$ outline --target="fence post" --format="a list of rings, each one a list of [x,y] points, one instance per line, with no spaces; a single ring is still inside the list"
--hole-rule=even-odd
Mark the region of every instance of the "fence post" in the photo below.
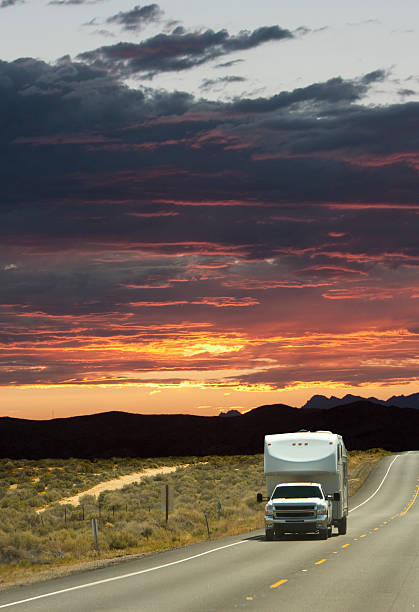
[[[204,512],[204,515],[206,523],[207,530],[208,534],[208,538],[210,538],[210,530],[209,526],[208,519],[206,512]]]
[[[98,539],[98,523],[96,518],[92,518],[92,530],[95,544],[96,552],[99,552]]]
[[[220,520],[221,512],[221,500],[218,500],[217,505],[217,516],[218,520]]]
[[[165,514],[166,526],[168,522],[169,510],[172,511],[173,509],[173,485],[166,484],[161,486],[161,509]]]

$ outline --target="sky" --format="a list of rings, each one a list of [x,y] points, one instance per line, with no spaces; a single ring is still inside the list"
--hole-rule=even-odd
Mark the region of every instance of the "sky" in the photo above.
[[[273,1],[167,0],[151,4],[108,0],[0,0],[0,416],[44,419],[114,410],[147,413],[187,413],[212,416],[233,408],[244,412],[261,404],[284,403],[299,407],[315,393],[341,396],[348,393],[382,398],[419,391],[419,141],[418,2],[409,1]]]

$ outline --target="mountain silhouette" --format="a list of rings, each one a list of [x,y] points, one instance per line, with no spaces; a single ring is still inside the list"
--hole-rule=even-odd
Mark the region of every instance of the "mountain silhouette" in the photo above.
[[[324,410],[308,408],[303,410],[280,404],[261,406],[235,418],[206,417],[190,415],[149,415],[120,412],[112,412],[43,421],[20,419],[6,417],[0,418],[0,457],[34,459],[52,457],[58,458],[81,457],[80,458],[188,456],[251,454],[262,453],[265,433],[281,433],[306,429],[311,431],[328,430],[342,434],[348,449],[365,449],[379,447],[392,451],[400,451],[418,448],[419,409],[380,405],[364,400]]]
[[[412,408],[419,409],[419,393],[415,393],[407,396],[403,395],[399,396],[393,396],[386,400],[381,400],[374,397],[365,398],[361,396],[357,396],[350,394],[346,394],[344,397],[340,398],[334,396],[328,397],[321,395],[313,395],[302,407],[302,409],[327,409],[356,402],[368,401],[369,402],[384,406],[394,406],[402,408]]]

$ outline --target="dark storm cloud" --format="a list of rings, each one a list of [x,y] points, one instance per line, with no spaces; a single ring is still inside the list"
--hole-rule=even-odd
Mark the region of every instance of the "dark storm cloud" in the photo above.
[[[419,140],[415,127],[417,123],[419,106],[417,102],[370,108],[362,106],[349,107],[345,105],[341,108],[316,108],[289,116],[279,114],[271,120],[267,120],[264,125],[271,130],[288,130],[291,136],[293,132],[294,140],[290,138],[283,142],[283,149],[289,153],[312,154],[326,154],[335,151],[346,151],[348,155],[391,155],[397,153],[416,152]],[[399,172],[408,171],[409,160],[402,157],[387,160],[392,170]],[[380,163],[371,159],[370,167],[385,165],[385,159]],[[368,162],[366,157],[362,166],[366,169]],[[401,163],[405,168],[396,165]]]
[[[122,42],[115,45],[102,47],[95,50],[80,54],[77,58],[97,66],[104,67],[122,74],[130,74],[143,73],[150,77],[161,72],[180,71],[190,69],[232,52],[251,49],[267,42],[290,39],[294,37],[291,31],[275,26],[259,28],[251,32],[243,31],[236,35],[230,35],[227,30],[196,32],[186,32],[183,28],[179,27],[170,34],[159,34],[138,44]]]
[[[78,5],[87,4],[95,4],[105,1],[103,0],[52,0],[48,3],[49,5],[64,6]]]
[[[3,8],[5,8],[19,4],[22,4],[26,1],[24,0],[2,0],[0,3],[0,9]]]
[[[341,261],[343,251],[350,249],[354,259],[361,253],[380,254],[387,239],[413,264],[418,253],[415,211],[406,210],[398,217],[397,206],[416,204],[419,182],[414,154],[418,147],[419,104],[415,103],[373,108],[355,104],[368,88],[384,76],[380,71],[352,80],[335,79],[266,99],[246,100],[245,104],[197,101],[187,94],[128,89],[101,69],[64,58],[54,66],[30,59],[0,63],[0,106],[6,128],[2,134],[3,165],[0,169],[2,192],[0,236],[9,250],[18,237],[38,253],[81,248],[96,253],[108,247],[124,253],[141,249],[145,254],[172,257],[217,249],[247,259],[271,258],[280,253],[301,278],[326,278],[364,273],[366,262]],[[370,233],[377,221],[374,210],[334,209],[334,203],[375,206],[384,203],[395,208],[380,214],[380,232]],[[30,284],[22,282],[19,289],[6,284],[18,302]],[[394,224],[409,218],[405,230],[394,235]],[[345,242],[327,234],[348,235]],[[397,256],[382,265],[398,265]],[[65,281],[75,296],[74,282]],[[62,285],[57,294],[68,295]],[[47,287],[45,295],[54,295]]]
[[[102,36],[106,38],[116,38],[116,35],[109,31],[104,29],[99,29],[101,30],[96,30],[94,33]]]
[[[343,79],[340,77],[333,78],[324,83],[316,83],[303,88],[296,89],[291,92],[282,92],[269,98],[246,99],[238,100],[232,105],[234,109],[242,112],[261,113],[269,112],[296,104],[315,101],[324,102],[331,104],[344,103],[348,104],[356,101],[365,96],[371,84],[377,82],[384,80],[386,73],[381,70],[377,70],[366,75],[358,79],[351,80]]]
[[[403,97],[406,97],[411,96],[416,94],[415,90],[403,88],[405,89],[402,89],[398,90],[398,94]]]
[[[384,74],[379,71],[354,80],[335,79],[266,99],[229,104],[197,102],[187,94],[128,89],[102,70],[64,58],[54,67],[32,59],[0,63],[0,105],[5,127],[2,134],[4,163],[1,169],[4,217],[1,231],[4,239],[18,231],[21,217],[26,216],[28,235],[56,236],[57,242],[73,235],[94,241],[128,239],[167,241],[168,227],[172,228],[174,241],[208,241],[213,236],[225,244],[254,244],[247,251],[269,256],[278,238],[278,226],[287,228],[288,221],[274,221],[274,208],[288,203],[357,202],[415,202],[419,182],[413,159],[407,153],[417,151],[418,103],[379,108],[362,107],[352,104]],[[120,208],[101,206],[101,201],[125,202],[122,216]],[[244,201],[237,220],[238,211],[228,201]],[[298,238],[294,227],[289,241],[304,241],[303,234]],[[216,204],[211,208],[198,205],[212,200]],[[183,201],[197,203],[194,208],[183,206]],[[296,216],[305,217],[305,209],[302,205]],[[227,201],[227,206],[217,208],[217,201]],[[17,208],[6,208],[12,201],[19,203]],[[260,215],[260,204],[270,205]],[[370,159],[372,155],[388,156],[384,159]],[[33,201],[40,202],[37,210],[30,206]],[[226,223],[218,223],[221,214]],[[185,220],[193,220],[193,229]],[[210,219],[202,223],[210,211]]]
[[[221,63],[215,65],[215,68],[226,68],[231,67],[239,63],[243,63],[245,61],[241,59],[236,59],[227,62]]]
[[[110,17],[106,21],[107,24],[117,24],[122,26],[122,29],[130,31],[139,31],[146,25],[153,23],[157,23],[162,20],[163,12],[157,4],[151,4],[149,5],[141,6],[137,5],[132,10],[118,13]]]
[[[191,95],[176,92],[172,94],[160,92],[146,96],[142,90],[131,90],[121,84],[102,70],[79,63],[71,62],[69,58],[64,57],[53,66],[31,58],[21,59],[11,62],[0,62],[0,112],[4,121],[0,142],[6,142],[21,136],[32,137],[37,136],[45,138],[53,134],[66,134],[85,129],[103,132],[116,126],[127,125],[131,121],[137,121],[161,114],[183,112],[188,109],[193,99]]]
[[[222,77],[215,79],[205,79],[200,86],[200,89],[207,90],[211,89],[215,86],[222,86],[226,84],[244,82],[247,80],[243,77],[235,76],[225,76],[227,77]]]

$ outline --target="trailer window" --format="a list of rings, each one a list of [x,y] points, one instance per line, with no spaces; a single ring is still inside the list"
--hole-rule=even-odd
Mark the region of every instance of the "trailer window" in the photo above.
[[[277,498],[283,498],[287,499],[294,498],[318,498],[323,499],[323,495],[321,490],[319,487],[310,485],[296,485],[294,486],[278,486],[276,487],[272,496],[272,499]]]

